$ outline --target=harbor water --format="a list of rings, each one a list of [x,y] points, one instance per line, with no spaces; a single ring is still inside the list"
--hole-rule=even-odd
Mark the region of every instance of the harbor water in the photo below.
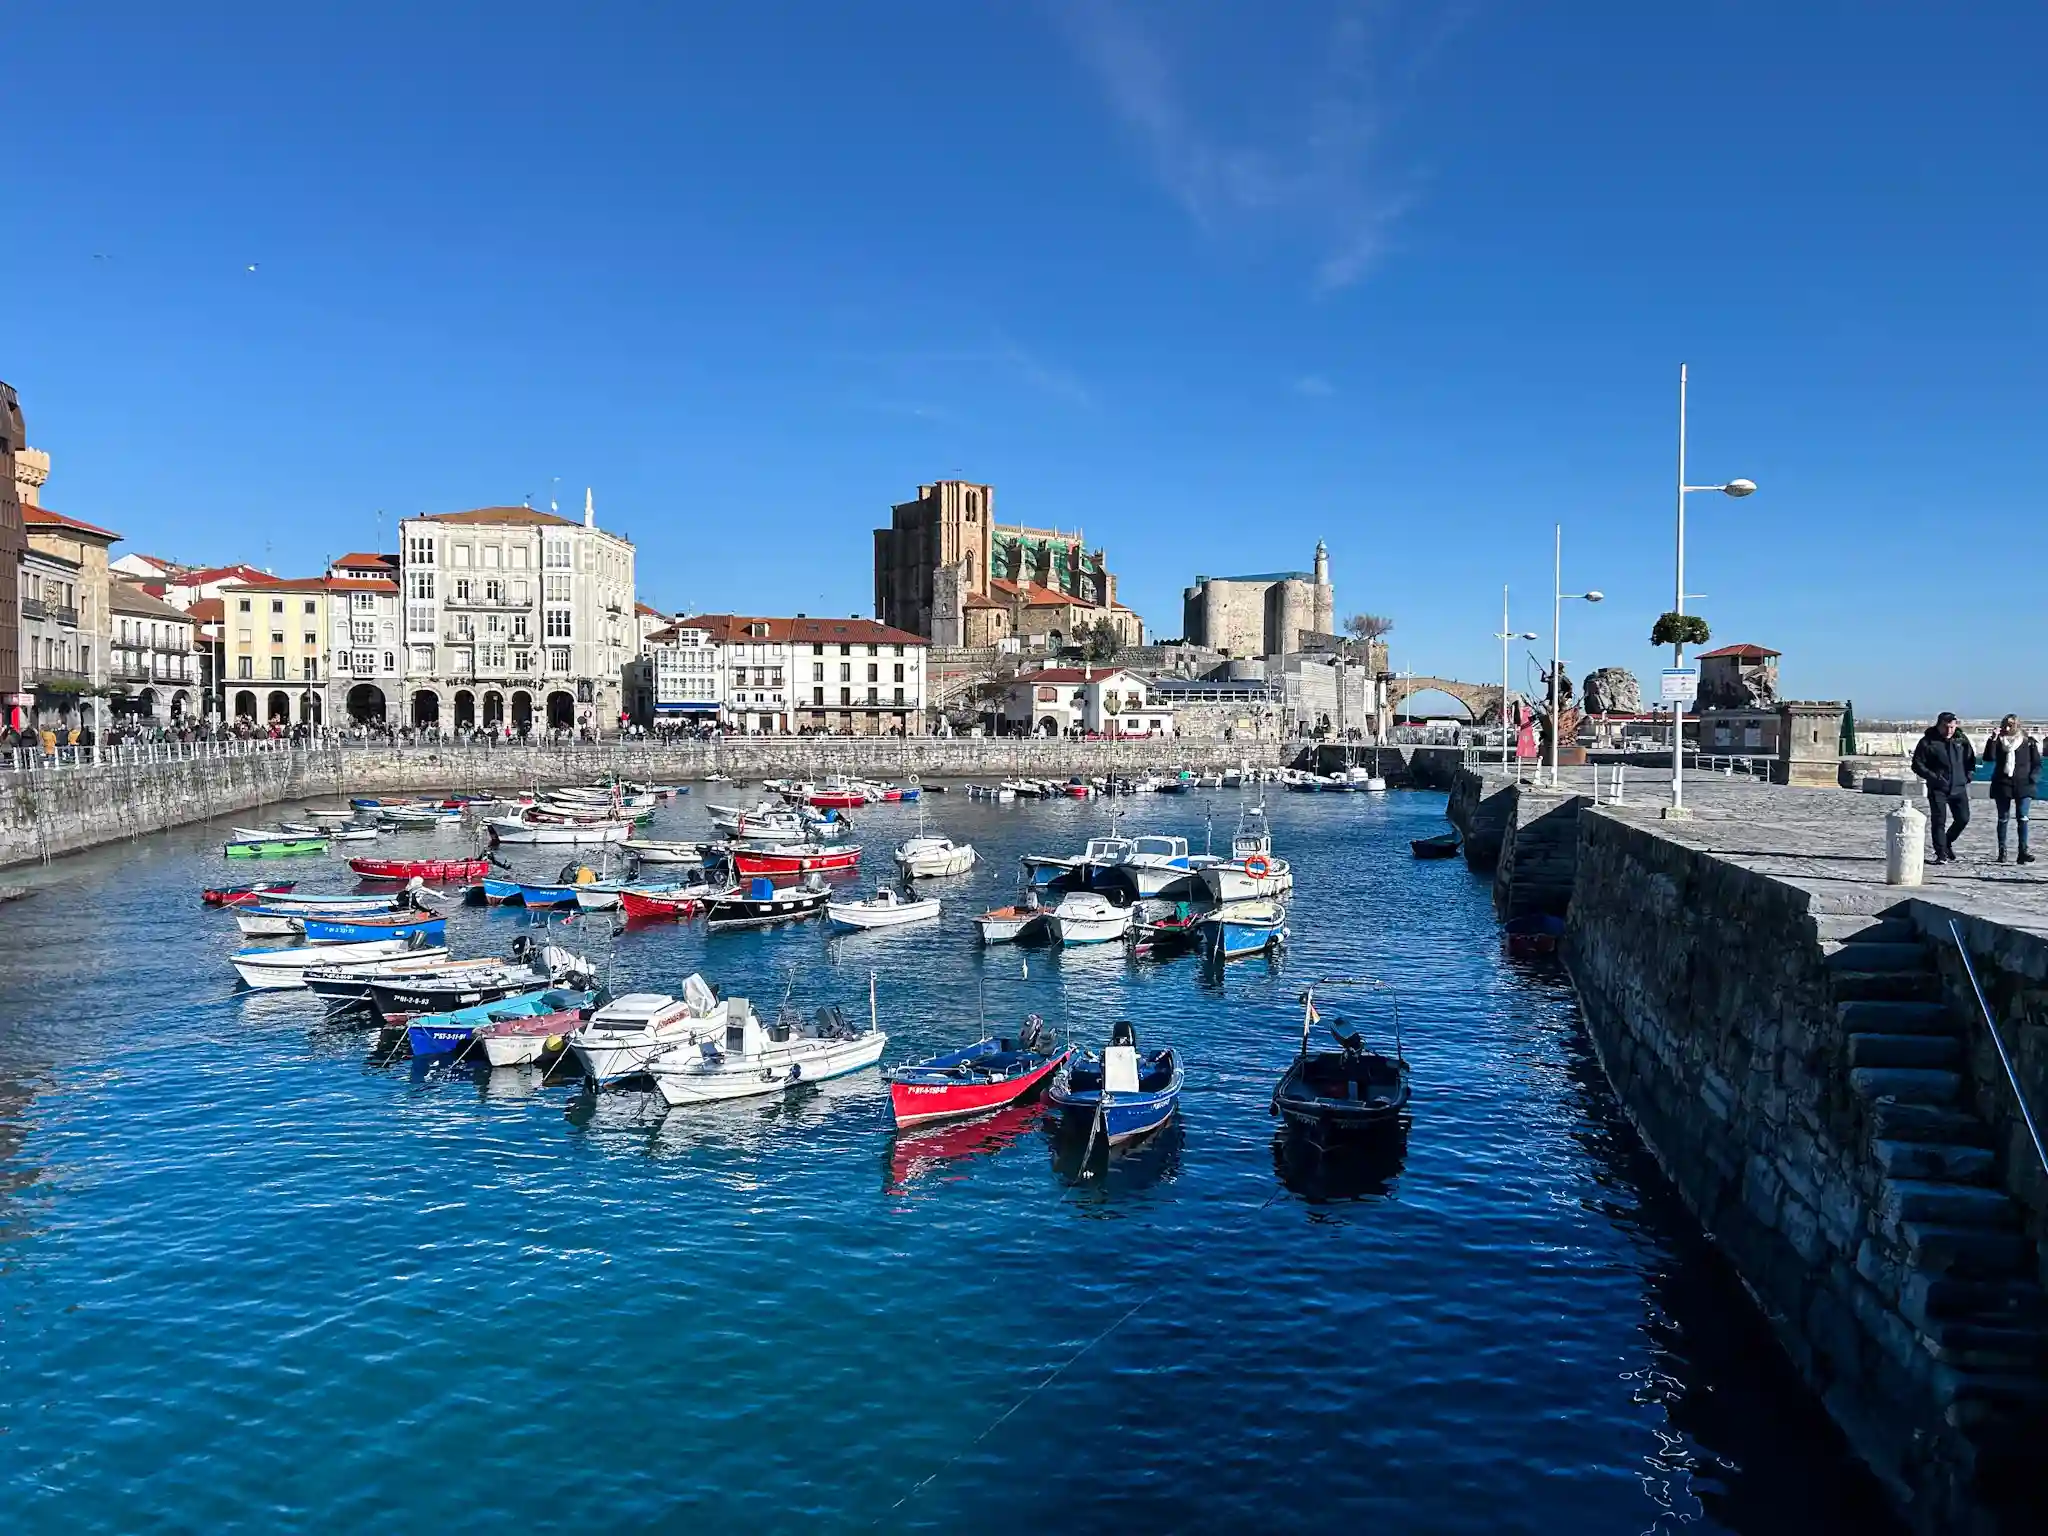
[[[1442,829],[1442,795],[1275,795],[1274,845],[1298,875],[1286,953],[1207,971],[1197,959],[979,947],[970,917],[1014,894],[1020,854],[1072,852],[1110,822],[1106,802],[972,803],[959,791],[927,799],[930,828],[977,844],[975,872],[924,886],[945,899],[939,925],[832,939],[820,923],[712,936],[694,923],[614,931],[609,917],[561,928],[618,990],[677,990],[693,970],[769,1015],[783,1002],[865,1015],[871,973],[891,1063],[1014,1026],[1029,1012],[1098,1047],[1117,1017],[1184,1053],[1188,1083],[1176,1121],[1084,1180],[1031,1112],[897,1136],[874,1071],[767,1100],[669,1113],[639,1090],[591,1095],[557,1075],[380,1059],[371,1031],[330,1023],[307,994],[237,992],[232,919],[199,906],[201,885],[273,875],[353,891],[341,855],[457,850],[459,833],[412,833],[310,859],[227,863],[224,822],[89,853],[28,876],[38,890],[0,914],[0,1528],[17,1533],[224,1529],[1124,1532],[1890,1531],[1881,1502],[1618,1112],[1557,967],[1504,958],[1486,884],[1457,861],[1416,862],[1407,840]],[[1291,1153],[1267,1112],[1271,1088],[1297,1047],[1305,980],[1366,973],[1397,987],[1415,1094],[1406,1138],[1376,1156],[1333,1163]],[[1238,790],[1122,800],[1123,829],[1229,840]],[[515,910],[460,909],[448,929],[457,953],[501,952],[530,920]],[[857,813],[868,888],[919,812],[892,805]],[[710,836],[701,787],[661,810],[651,837]],[[1385,1005],[1330,992],[1322,1007],[1390,1043]],[[550,878],[569,851],[537,848],[512,862]]]

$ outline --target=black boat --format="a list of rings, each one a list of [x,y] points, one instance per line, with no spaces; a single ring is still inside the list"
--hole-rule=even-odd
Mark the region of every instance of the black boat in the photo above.
[[[1283,1117],[1288,1127],[1320,1143],[1382,1132],[1399,1125],[1410,1098],[1409,1070],[1402,1050],[1398,1003],[1387,983],[1367,978],[1325,978],[1312,983],[1302,994],[1303,1014],[1300,1052],[1275,1087],[1269,1112]],[[1316,987],[1359,986],[1387,992],[1393,1003],[1394,1053],[1390,1056],[1367,1048],[1360,1034],[1339,1019],[1329,1027],[1338,1050],[1310,1052],[1310,1031],[1320,1018],[1313,1001]]]
[[[736,885],[708,899],[705,909],[708,929],[729,929],[764,926],[821,915],[834,893],[821,877],[814,874],[803,884],[778,888],[768,876],[754,876],[745,888]]]
[[[1447,859],[1455,857],[1460,851],[1461,845],[1459,835],[1455,830],[1430,837],[1411,839],[1411,850],[1417,859]]]

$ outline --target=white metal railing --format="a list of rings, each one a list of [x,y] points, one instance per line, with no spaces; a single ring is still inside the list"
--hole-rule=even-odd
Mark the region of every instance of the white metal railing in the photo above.
[[[2044,1148],[2043,1139],[1983,989],[1957,921],[1951,918],[1949,927],[2011,1088],[2018,1108],[2044,1172],[2048,1172],[2048,1148]]]

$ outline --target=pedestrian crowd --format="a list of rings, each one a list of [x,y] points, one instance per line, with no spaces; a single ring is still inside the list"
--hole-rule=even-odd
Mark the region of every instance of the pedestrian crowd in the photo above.
[[[2007,863],[2016,837],[2016,862],[2023,865],[2035,862],[2029,846],[2030,807],[2036,791],[2042,760],[2038,739],[2012,714],[2005,715],[1979,754],[1963,734],[1954,712],[1942,712],[1916,746],[1910,768],[1925,786],[1935,863],[1956,863],[1955,842],[1971,820],[1969,785],[1979,777],[1980,765],[1989,766],[1989,793],[1996,811],[1996,863]]]

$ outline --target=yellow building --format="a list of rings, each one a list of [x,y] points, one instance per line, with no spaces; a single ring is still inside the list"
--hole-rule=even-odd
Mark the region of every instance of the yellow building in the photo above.
[[[233,584],[221,588],[223,688],[227,721],[257,726],[322,723],[327,643],[331,621],[328,602],[333,583],[323,577],[251,585]]]

